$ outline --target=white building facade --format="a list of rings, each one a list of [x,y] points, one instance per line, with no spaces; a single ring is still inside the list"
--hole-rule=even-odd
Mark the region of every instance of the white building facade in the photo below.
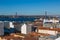
[[[30,24],[26,25],[28,24],[23,24],[21,27],[21,33],[23,34],[27,34],[31,32],[32,30],[32,26]]]

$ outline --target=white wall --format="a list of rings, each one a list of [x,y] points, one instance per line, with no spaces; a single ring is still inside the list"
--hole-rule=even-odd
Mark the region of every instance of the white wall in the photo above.
[[[42,29],[38,30],[38,33],[48,34],[53,35],[57,35],[58,32],[57,31],[49,30],[45,30]]]
[[[27,27],[26,29],[27,25],[25,24],[24,23],[21,27],[21,33],[23,34],[27,34]]]
[[[51,20],[45,19],[43,20],[44,24],[46,22],[50,22],[54,23],[59,22],[59,20],[49,19]]]
[[[60,40],[60,36],[59,38],[55,39],[56,40]]]
[[[9,22],[10,28],[14,28],[13,22]]]

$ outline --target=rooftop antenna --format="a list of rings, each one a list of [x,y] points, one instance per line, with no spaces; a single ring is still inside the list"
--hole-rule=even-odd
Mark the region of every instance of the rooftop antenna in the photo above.
[[[45,11],[45,16],[47,16],[47,11]]]
[[[47,11],[45,11],[45,19],[47,15]]]
[[[17,11],[15,14],[15,17],[17,17]]]
[[[16,15],[17,17],[17,13],[16,11]]]

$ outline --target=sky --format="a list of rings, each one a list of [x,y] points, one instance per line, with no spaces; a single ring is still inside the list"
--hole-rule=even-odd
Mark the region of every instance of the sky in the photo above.
[[[15,15],[16,11],[18,15],[44,15],[46,10],[47,12],[47,14],[50,15],[60,15],[60,0],[0,0],[0,15]]]

